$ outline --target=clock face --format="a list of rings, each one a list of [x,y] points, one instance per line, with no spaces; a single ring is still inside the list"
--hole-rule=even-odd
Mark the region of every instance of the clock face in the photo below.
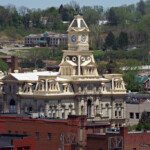
[[[84,42],[85,42],[86,38],[86,36],[84,35],[81,36],[81,41]]]
[[[72,41],[72,42],[76,42],[76,36],[74,35],[71,37]]]

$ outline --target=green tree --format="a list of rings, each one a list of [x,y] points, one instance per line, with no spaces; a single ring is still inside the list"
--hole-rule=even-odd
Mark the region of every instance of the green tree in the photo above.
[[[100,49],[103,41],[102,38],[102,34],[103,30],[101,26],[98,26],[93,24],[89,26],[90,30],[90,44],[93,50],[94,49]]]
[[[142,111],[141,119],[140,117],[139,123],[143,124],[142,125],[146,124],[150,124],[150,117],[146,111],[144,111],[143,113]]]
[[[94,24],[98,24],[99,18],[100,18],[100,14],[95,10],[91,7],[87,6],[83,6],[81,10],[84,18],[88,26]]]
[[[107,70],[107,66],[106,62],[101,62],[103,61],[99,62],[97,66],[98,72],[100,74],[105,74]]]
[[[145,15],[145,2],[143,0],[139,0],[141,1],[137,4],[137,10],[142,14],[140,15]]]
[[[138,124],[137,123],[136,130],[138,130],[139,131],[143,129],[150,130],[150,117],[146,111],[142,112],[142,114]]]
[[[113,8],[111,8],[108,13],[107,15],[107,19],[108,19],[110,25],[117,25],[118,23],[118,19],[116,14]]]
[[[118,44],[121,49],[125,48],[128,44],[128,34],[126,32],[122,32],[119,34],[118,43]]]
[[[99,6],[97,5],[93,7],[99,14],[102,14],[104,10],[103,7],[104,6]]]
[[[113,47],[111,46],[115,45],[115,38],[114,34],[110,31],[107,36],[105,40],[105,43],[106,47]]]
[[[127,85],[127,90],[130,91],[128,90],[133,91],[140,91],[141,89],[141,83],[137,82],[134,81],[135,78],[138,71],[138,68],[141,64],[141,62],[135,59],[123,59],[121,62],[123,67],[127,68],[126,69],[123,73],[123,78],[124,80]]]
[[[143,128],[141,123],[138,123],[136,127],[136,131],[141,131],[142,129]]]
[[[4,71],[8,71],[9,68],[7,64],[1,59],[0,60],[0,70],[4,72]]]
[[[117,61],[111,60],[110,60],[108,64],[106,66],[108,73],[117,73],[118,71],[119,66],[118,65],[116,62]]]

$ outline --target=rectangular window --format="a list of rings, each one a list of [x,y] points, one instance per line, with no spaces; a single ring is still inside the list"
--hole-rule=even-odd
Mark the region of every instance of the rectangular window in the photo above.
[[[139,119],[139,113],[136,113],[136,119]]]
[[[34,133],[36,134],[36,138],[38,141],[39,137],[39,132]]]
[[[83,141],[83,129],[80,129],[80,141]]]
[[[25,105],[24,110],[24,112],[27,113],[28,111],[28,109]]]
[[[24,150],[30,150],[31,148],[27,146],[28,147],[24,147]]]
[[[130,119],[134,119],[134,113],[132,112],[130,112]]]
[[[2,105],[0,103],[0,112],[2,112]]]
[[[26,135],[27,135],[27,132],[24,131],[23,134]]]
[[[11,134],[13,132],[10,130],[9,129],[8,134]]]
[[[51,140],[51,133],[48,133],[48,140]]]

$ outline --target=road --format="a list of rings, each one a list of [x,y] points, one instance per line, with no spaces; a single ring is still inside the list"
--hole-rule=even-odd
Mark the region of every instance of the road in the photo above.
[[[8,55],[12,55],[16,52],[15,51],[19,50],[24,50],[31,49],[31,47],[5,47],[2,49],[0,49],[0,52],[5,53]],[[10,51],[12,50],[16,50],[14,51]]]

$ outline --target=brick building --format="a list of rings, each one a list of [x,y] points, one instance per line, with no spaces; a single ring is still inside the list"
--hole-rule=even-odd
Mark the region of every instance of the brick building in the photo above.
[[[132,132],[128,132],[128,130],[126,127],[122,127],[121,126],[120,131],[108,131],[105,133],[99,133],[91,134],[87,135],[87,150],[149,150],[150,148],[150,140],[149,142],[150,136],[150,132],[145,130],[145,131]]]
[[[22,135],[12,134],[0,134],[0,150],[35,150],[35,137],[33,136]]]
[[[66,150],[72,150],[75,148],[80,148],[80,150],[85,150],[86,148],[87,142],[86,144],[87,138],[87,133],[96,133],[105,132],[110,126],[110,124],[87,122],[86,116],[69,116],[67,120],[57,119],[48,119],[44,118],[39,119],[25,118],[14,116],[2,116],[1,114],[0,119],[0,133],[3,134],[7,134],[30,135],[35,137],[35,150],[57,150],[60,148]],[[17,140],[19,141],[14,141],[14,145],[16,145],[16,147],[23,147],[23,145],[21,145],[21,141]],[[25,143],[29,145],[29,141],[25,142]],[[28,150],[32,150],[29,146]],[[33,142],[34,144],[34,138],[33,140],[32,138]]]

